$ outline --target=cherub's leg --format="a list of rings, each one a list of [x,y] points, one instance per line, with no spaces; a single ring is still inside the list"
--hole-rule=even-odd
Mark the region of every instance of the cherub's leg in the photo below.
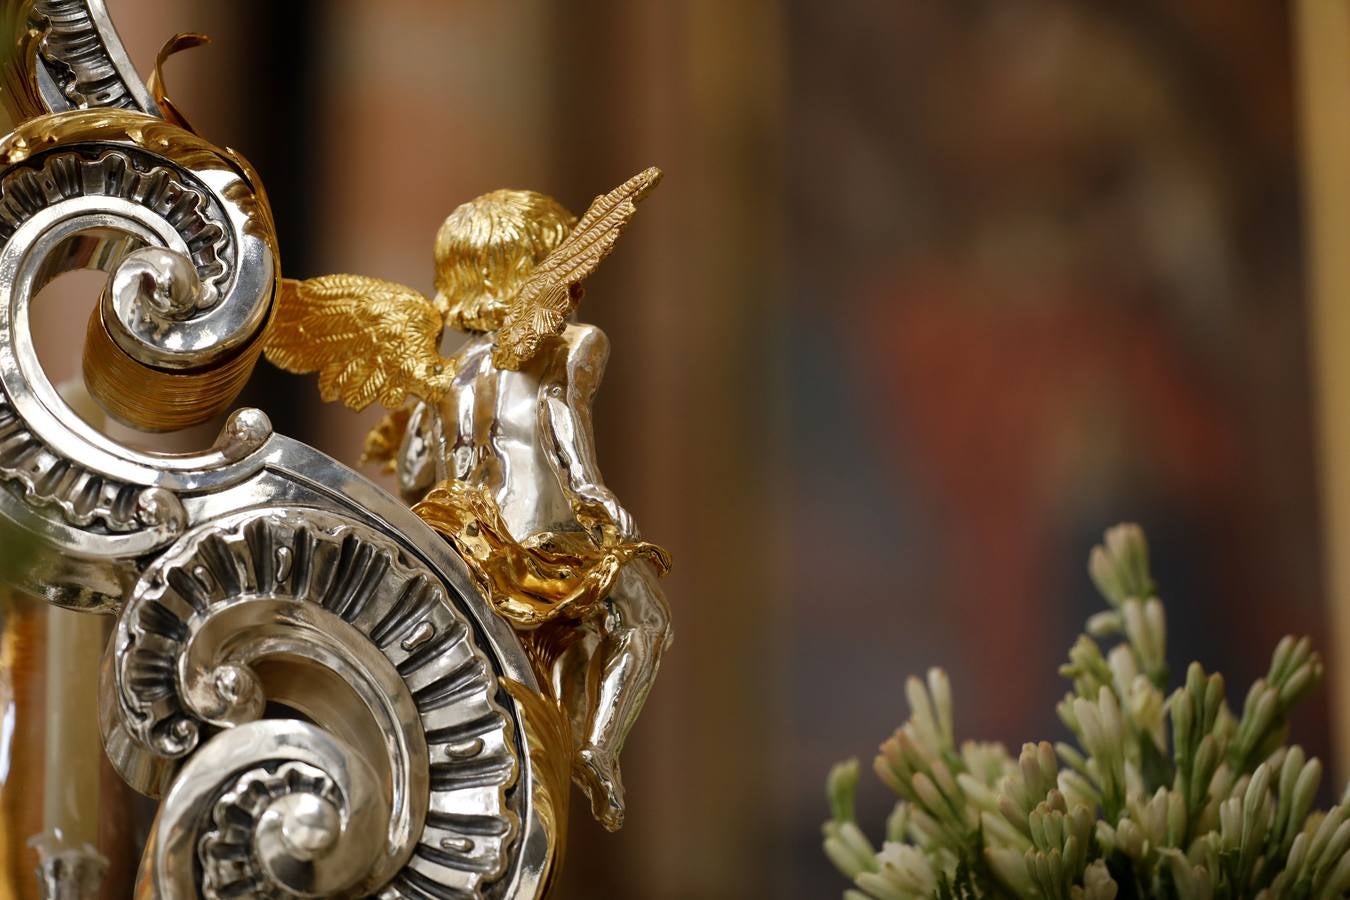
[[[618,759],[622,746],[638,715],[654,681],[662,654],[671,642],[670,614],[650,564],[640,560],[625,566],[609,598],[607,612],[602,621],[601,638],[591,662],[588,690],[590,714],[574,769],[591,801],[594,815],[609,830],[621,827],[624,814],[623,788]]]
[[[550,678],[557,695],[568,718],[572,740],[570,751],[576,754],[588,730],[594,704],[594,680],[591,676],[592,662],[597,654],[602,635],[603,624],[594,619],[576,623],[559,623],[568,630],[559,643],[551,665]]]

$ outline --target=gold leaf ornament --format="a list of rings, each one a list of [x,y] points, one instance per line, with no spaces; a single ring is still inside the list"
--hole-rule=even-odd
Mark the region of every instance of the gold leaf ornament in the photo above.
[[[185,50],[209,44],[211,40],[208,35],[195,32],[185,32],[174,35],[162,46],[157,55],[155,65],[145,85],[155,101],[165,119],[193,133],[197,133],[181,110],[168,95],[162,68],[169,57]]]
[[[612,250],[636,211],[637,205],[659,182],[662,174],[659,168],[650,167],[611,191],[596,198],[574,228],[557,248],[537,266],[524,282],[508,310],[496,337],[493,355],[494,363],[504,369],[519,370],[535,355],[544,339],[562,332],[581,295],[580,283],[593,273]]]
[[[325,402],[337,400],[358,411],[377,400],[388,409],[399,409],[409,395],[432,404],[440,399],[448,386],[452,363],[437,352],[443,319],[432,302],[417,290],[395,283],[359,275],[337,274],[302,280],[284,279],[264,346],[267,359],[282,369],[301,374],[319,372],[319,393]]]

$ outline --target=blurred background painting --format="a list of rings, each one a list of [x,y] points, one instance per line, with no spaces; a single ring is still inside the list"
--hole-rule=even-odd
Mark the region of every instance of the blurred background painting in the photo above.
[[[677,564],[667,583],[678,639],[624,758],[631,811],[622,834],[605,835],[576,803],[561,898],[832,897],[843,887],[819,850],[823,774],[836,758],[870,755],[904,714],[903,676],[939,663],[952,672],[961,734],[1011,743],[1061,731],[1051,711],[1062,653],[1096,605],[1081,561],[1108,524],[1131,519],[1146,526],[1171,619],[1174,662],[1197,657],[1241,686],[1264,670],[1273,641],[1286,632],[1327,635],[1290,10],[1283,5],[1202,0],[887,0],[682,0],[670,3],[425,0],[241,0],[226,4],[108,0],[131,51],[145,68],[172,31],[209,31],[215,42],[167,64],[173,97],[208,138],[239,148],[263,173],[278,221],[285,273],[296,278],[346,270],[430,288],[432,236],[453,206],[497,186],[541,189],[580,212],[592,195],[655,163],[667,178],[589,289],[582,314],[608,331],[614,348],[596,416],[607,481]],[[311,381],[262,366],[244,401],[267,411],[279,429],[353,463],[377,414],[321,407]],[[58,379],[78,366],[72,314],[53,302],[43,324]],[[1332,751],[1326,690],[1294,725],[1298,741],[1325,759]]]

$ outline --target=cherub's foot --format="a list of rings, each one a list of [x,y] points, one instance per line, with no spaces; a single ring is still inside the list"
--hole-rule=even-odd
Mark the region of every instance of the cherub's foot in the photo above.
[[[574,764],[574,770],[591,802],[592,812],[597,821],[609,831],[617,831],[622,827],[625,813],[624,792],[618,762],[613,754],[594,744],[588,744],[578,751]]]

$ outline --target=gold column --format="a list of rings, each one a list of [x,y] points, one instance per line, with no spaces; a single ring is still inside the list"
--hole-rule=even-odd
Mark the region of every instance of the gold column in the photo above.
[[[1350,4],[1344,0],[1298,0],[1294,14],[1302,110],[1305,203],[1309,257],[1310,308],[1316,414],[1319,423],[1320,463],[1331,631],[1326,648],[1329,661],[1335,761],[1341,780],[1350,775]]]

